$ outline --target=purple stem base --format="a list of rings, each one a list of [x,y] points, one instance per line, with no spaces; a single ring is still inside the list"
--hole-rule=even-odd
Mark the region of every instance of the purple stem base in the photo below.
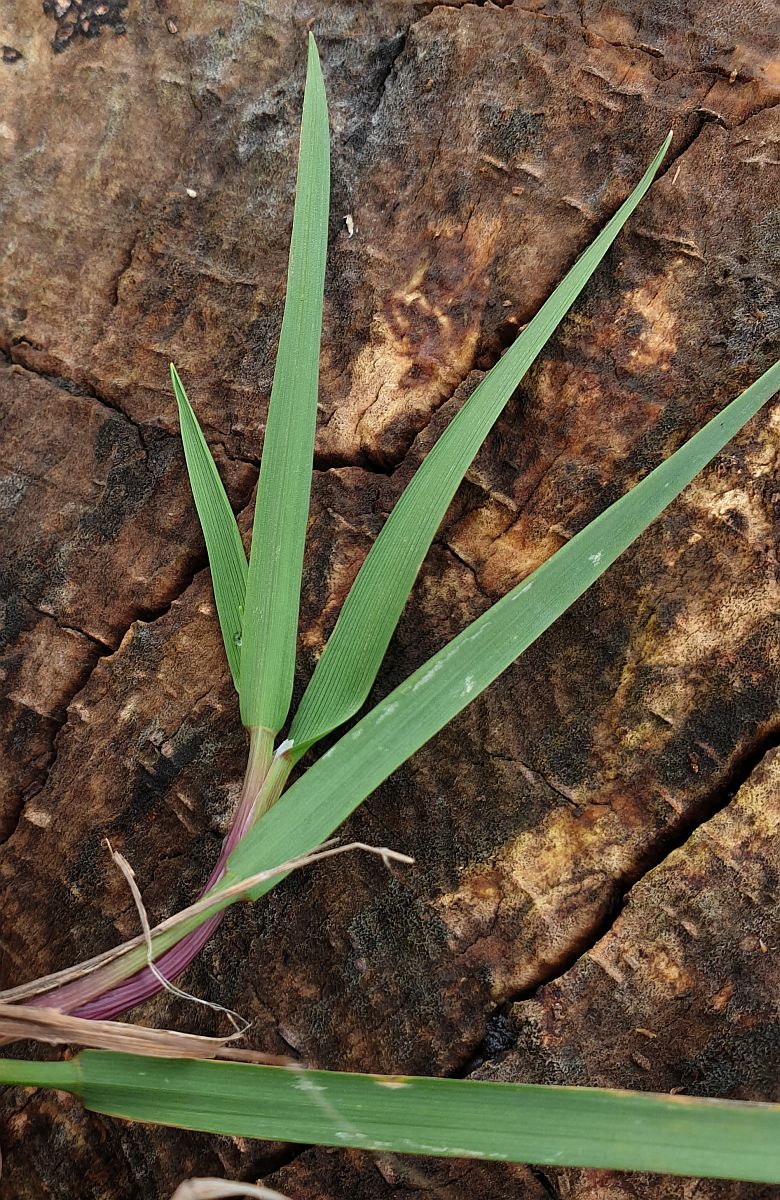
[[[164,986],[148,966],[99,995],[82,1003],[75,997],[68,1001],[67,990],[74,985],[66,985],[61,997],[57,991],[40,994],[26,1002],[32,1006],[52,1007],[80,1018],[96,1020],[110,1020],[124,1013],[160,992]],[[203,948],[220,924],[224,913],[219,911],[154,961],[157,969],[166,980],[172,981],[186,969]],[[217,862],[198,898],[203,896],[218,883],[224,874],[228,857],[253,820],[254,804],[245,800],[240,806],[233,825],[224,842]]]
[[[156,975],[147,967],[115,987],[83,1005],[72,1010],[73,1016],[95,1020],[109,1020],[121,1015],[161,991],[163,987]],[[157,969],[165,979],[172,981],[186,969],[205,945],[218,927],[224,914],[220,911],[163,955],[156,962]]]

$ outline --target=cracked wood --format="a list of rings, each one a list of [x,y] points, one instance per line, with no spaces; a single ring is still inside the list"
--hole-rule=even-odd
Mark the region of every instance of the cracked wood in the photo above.
[[[293,4],[231,9],[210,0],[168,29],[158,4],[143,0],[128,9],[126,32],[50,49],[51,23],[32,6],[16,6],[12,41],[23,57],[2,65],[4,225],[13,233],[0,304],[4,527],[6,671],[3,765],[0,966],[3,984],[47,971],[137,932],[135,912],[99,845],[105,834],[133,862],[152,918],[189,901],[208,872],[231,814],[245,752],[177,440],[166,361],[179,364],[246,529],[283,296],[306,19]],[[375,700],[683,440],[777,357],[777,217],[771,174],[780,135],[766,4],[751,17],[729,0],[713,23],[701,7],[684,29],[676,6],[580,3],[438,6],[386,1],[370,6],[331,5],[316,22],[333,113],[334,185],[317,463],[302,617],[300,691],[356,570],[409,474],[446,421],[625,195],[671,124],[676,134],[667,170],[496,427],[452,506],[393,643]],[[686,839],[721,808],[723,845],[737,845],[739,783],[761,790],[756,760],[778,737],[775,536],[777,408],[759,417],[596,588],[455,724],[384,786],[349,824],[349,834],[414,852],[418,868],[392,875],[359,860],[298,875],[255,910],[235,911],[185,981],[187,988],[250,1015],[258,1046],[332,1067],[462,1073],[524,1027],[524,1050],[500,1069],[563,1071],[575,1043],[595,1074],[606,1069],[589,1042],[588,999],[594,948],[626,937],[617,916],[689,851]],[[190,1173],[255,1178],[290,1155],[281,1149],[116,1124],[49,1096],[9,1096],[0,1136],[9,1196],[162,1196]],[[309,1151],[273,1182],[300,1196],[412,1194],[625,1197],[643,1194],[630,1178],[379,1160]],[[698,941],[726,980],[759,960],[764,988],[778,985],[775,957],[744,958],[756,904],[704,855],[697,868],[718,892],[724,921]],[[696,966],[688,1040],[713,1036],[742,1068],[701,1077],[760,1096],[765,1080],[726,1001],[699,1021],[709,997]],[[677,1061],[657,1029],[609,1063],[612,1083],[651,1085],[659,1061]],[[621,1012],[630,1013],[658,980],[659,947],[672,933],[638,925],[632,935],[649,965],[625,977]],[[147,1021],[214,1033],[203,1014],[161,997],[143,1013]],[[741,839],[743,875],[762,870],[763,848]],[[684,1200],[687,1183],[653,1181],[654,1194]],[[763,1007],[756,1004],[750,1038],[772,1037]],[[569,1027],[559,1022],[556,994],[577,999]],[[542,1004],[551,1044],[534,1050]],[[608,1012],[612,976],[591,994]]]

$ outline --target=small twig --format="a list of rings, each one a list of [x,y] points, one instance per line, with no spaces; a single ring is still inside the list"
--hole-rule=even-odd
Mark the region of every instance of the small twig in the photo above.
[[[153,961],[154,955],[150,925],[143,900],[135,878],[135,873],[129,861],[120,853],[114,850],[108,838],[105,842],[113,860],[123,875],[131,891],[141,923],[143,936],[147,949],[147,966],[165,991],[181,999],[190,1001],[226,1015],[236,1031],[231,1037],[242,1037],[252,1023],[234,1011],[222,1005],[194,995],[178,987],[166,978]]]

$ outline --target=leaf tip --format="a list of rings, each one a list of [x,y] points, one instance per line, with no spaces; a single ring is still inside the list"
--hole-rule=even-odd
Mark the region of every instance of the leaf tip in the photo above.
[[[307,86],[314,80],[318,80],[320,85],[324,90],[324,83],[322,75],[322,70],[320,58],[316,41],[313,33],[309,30],[308,37],[307,76]]]

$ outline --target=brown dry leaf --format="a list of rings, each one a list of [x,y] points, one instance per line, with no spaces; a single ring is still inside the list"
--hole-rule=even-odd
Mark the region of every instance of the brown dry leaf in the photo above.
[[[291,1060],[254,1051],[237,1051],[226,1047],[236,1034],[223,1038],[215,1038],[110,1021],[89,1020],[64,1014],[56,1010],[29,1006],[0,1004],[0,1044],[23,1039],[32,1039],[50,1044],[72,1044],[84,1047],[126,1052],[157,1057],[210,1059],[217,1057],[237,1058],[272,1065],[293,1065]]]

